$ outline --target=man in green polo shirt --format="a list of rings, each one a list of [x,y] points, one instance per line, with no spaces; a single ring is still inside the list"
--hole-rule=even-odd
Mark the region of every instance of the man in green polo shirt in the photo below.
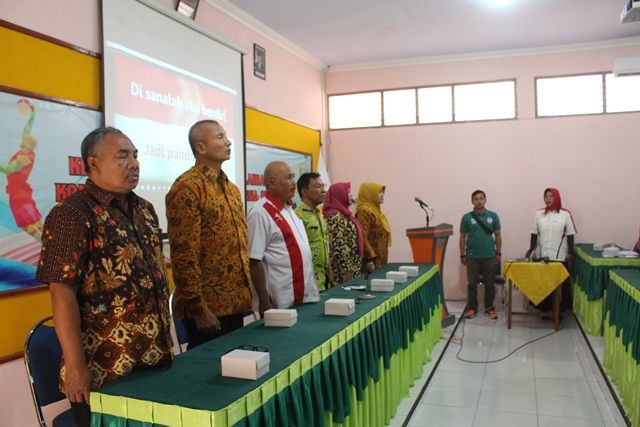
[[[318,288],[320,292],[327,290],[333,285],[333,277],[329,253],[328,231],[327,224],[321,212],[319,211],[318,206],[323,203],[325,195],[325,186],[319,173],[313,172],[302,173],[297,182],[297,188],[302,201],[295,211],[304,224],[312,255],[313,267],[317,282]]]
[[[499,260],[501,255],[501,229],[499,217],[496,213],[485,209],[486,196],[483,190],[477,190],[472,193],[471,200],[474,207],[472,211],[463,215],[460,227],[460,241],[459,239],[461,263],[467,267],[468,289],[468,299],[467,310],[465,314],[468,319],[476,316],[478,310],[477,289],[480,273],[485,287],[485,313],[492,319],[498,319],[494,304],[495,291],[494,286],[494,279],[496,268],[496,264]]]

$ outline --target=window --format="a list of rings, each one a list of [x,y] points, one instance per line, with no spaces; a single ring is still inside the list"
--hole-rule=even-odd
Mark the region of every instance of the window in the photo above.
[[[452,86],[435,87],[423,88],[418,89],[418,121],[423,124],[436,123],[444,123],[453,121],[452,92]]]
[[[540,78],[536,78],[537,113],[539,117],[592,114],[612,113],[634,111],[640,111],[640,76],[623,76],[617,77],[610,73],[597,73],[599,74]]]
[[[397,125],[416,124],[416,103],[415,99],[416,93],[415,89],[407,89],[403,90],[383,91],[384,113],[384,126]]]
[[[616,77],[612,74],[605,74],[606,100],[606,112],[610,113],[617,112],[640,111],[640,76],[637,75]]]
[[[381,92],[369,92],[365,93],[331,96],[329,98],[329,125],[330,129],[358,128],[363,127],[382,126],[382,113]]]
[[[590,75],[544,78],[536,78],[537,109],[537,115],[542,117],[549,116],[575,115],[601,113],[604,112],[602,78],[601,74]]]
[[[423,124],[448,123],[467,121],[515,119],[516,113],[515,79],[482,83],[447,85],[431,87],[412,88],[340,95],[332,95],[328,96],[329,120],[329,129],[338,129]]]
[[[472,84],[454,85],[454,92],[455,121],[469,121],[503,119],[511,119],[516,117],[515,102],[515,81],[497,82]]]

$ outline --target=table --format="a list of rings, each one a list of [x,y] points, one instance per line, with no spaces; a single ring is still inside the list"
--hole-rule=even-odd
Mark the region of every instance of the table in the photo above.
[[[624,407],[632,425],[636,426],[640,425],[640,284],[640,270],[610,270],[609,275],[610,279],[604,302],[605,317],[604,326],[604,362],[605,368],[616,384]]]
[[[323,301],[332,297],[353,298],[361,292],[334,288],[322,294],[320,303],[298,307],[298,322],[293,328],[266,328],[261,320],[178,356],[170,369],[137,372],[91,393],[92,426],[126,425],[131,426],[163,425],[178,426],[279,426],[288,425],[320,426],[338,424],[349,426],[383,426],[392,418],[401,399],[407,395],[414,380],[421,376],[423,366],[431,357],[431,350],[441,337],[441,284],[436,264],[413,264],[419,266],[419,276],[399,285],[390,293],[377,293],[377,298],[357,305],[355,313],[348,317],[329,317],[323,315]],[[270,354],[270,373],[255,381],[221,377],[220,357],[238,345],[268,346]],[[400,264],[390,264],[372,273],[371,278],[383,278],[386,271],[397,269]],[[344,285],[363,282],[356,278]]]
[[[542,312],[513,312],[512,307],[512,289],[514,284],[522,291],[525,296],[535,304],[539,304],[549,295],[553,292],[553,312],[554,326],[555,330],[559,330],[560,324],[560,315],[559,311],[561,295],[561,284],[569,277],[569,273],[561,262],[545,262],[511,261],[507,260],[504,264],[503,270],[503,275],[508,281],[508,302],[507,321],[508,329],[511,329],[512,315],[525,315],[542,316],[547,314]]]
[[[603,307],[604,296],[609,280],[608,274],[611,269],[635,269],[640,268],[640,259],[612,258],[603,258],[601,252],[593,251],[593,244],[576,244],[574,248],[573,289],[573,311],[580,320],[584,330],[591,335],[602,335],[604,314]]]

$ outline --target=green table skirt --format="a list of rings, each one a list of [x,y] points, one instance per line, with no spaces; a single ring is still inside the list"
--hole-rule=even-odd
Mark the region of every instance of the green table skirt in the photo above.
[[[605,354],[604,359],[605,368],[617,386],[622,401],[629,418],[634,426],[640,425],[640,271],[622,270],[611,270],[610,275],[610,281],[605,300],[604,347]]]
[[[640,365],[632,355],[628,348],[623,342],[622,337],[616,333],[616,327],[609,323],[609,315],[607,314],[607,321],[604,328],[604,365],[607,372],[616,385],[627,415],[631,421],[631,426],[640,426]]]
[[[575,257],[573,261],[575,269],[575,279],[581,289],[587,296],[587,301],[595,301],[603,298],[609,279],[609,271],[613,269],[636,269],[640,268],[640,259],[612,258],[603,258],[601,252],[593,251],[592,244],[577,244],[574,248]]]
[[[584,331],[592,335],[601,336],[603,335],[603,317],[604,299],[600,299],[593,301],[589,301],[587,295],[578,284],[579,283],[574,282],[573,287],[573,313],[579,318]]]
[[[246,426],[279,426],[288,425],[321,426],[329,425],[368,426],[383,426],[389,421],[401,399],[406,396],[413,381],[421,375],[423,364],[431,359],[430,351],[441,336],[441,322],[440,279],[436,268],[431,268],[428,272],[387,299],[380,293],[378,305],[321,345],[278,372],[256,388],[221,409],[197,409],[169,403],[170,399],[135,398],[136,393],[126,392],[126,382],[115,387],[105,386],[102,392],[91,393],[92,426]],[[316,308],[302,307],[298,316]],[[141,389],[139,395],[145,395],[149,392]],[[334,297],[341,292],[337,290],[330,295]],[[187,383],[178,387],[188,387]]]
[[[593,251],[593,244],[576,244],[574,248],[573,269],[573,310],[579,319],[585,331],[592,335],[603,336],[604,304],[604,297],[609,281],[609,271],[616,269],[629,269],[634,270],[640,268],[640,259],[610,258],[603,258],[601,252]]]
[[[625,349],[634,359],[636,363],[640,363],[640,272],[636,271],[613,270],[610,275],[611,281],[604,304],[606,316],[608,320],[607,326],[613,326],[615,331],[616,336],[619,336]]]
[[[319,412],[313,405],[315,398],[323,392],[317,384],[317,374],[311,373],[263,404],[253,402],[261,407],[250,416],[238,422],[233,426],[261,426],[265,425],[278,426],[290,425],[299,426],[312,426],[316,425],[353,427],[372,426],[385,426],[395,414],[397,407],[402,399],[407,396],[414,381],[422,376],[424,364],[431,360],[431,350],[441,337],[441,306],[439,306],[426,328],[414,335],[414,342],[405,350],[401,350],[391,358],[389,368],[384,370],[381,359],[379,365],[381,375],[377,381],[370,377],[362,394],[359,398],[355,387],[349,387],[347,398],[351,409],[341,423],[334,421],[334,414],[330,411]],[[112,413],[121,413],[122,417],[103,413],[94,415],[92,425],[115,427],[198,426],[224,426],[229,425],[225,420],[212,414],[203,414],[177,407],[169,408],[149,402],[128,402],[142,406],[138,409],[146,413],[144,417],[147,421],[129,420],[125,414],[132,416],[128,403],[104,394],[97,403],[102,408],[96,408],[92,399],[92,411],[108,410]],[[244,413],[243,408],[238,408],[238,412]]]

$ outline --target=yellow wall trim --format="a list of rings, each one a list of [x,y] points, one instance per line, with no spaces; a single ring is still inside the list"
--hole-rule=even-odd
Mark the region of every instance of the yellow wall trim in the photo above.
[[[313,161],[312,167],[315,172],[317,165],[320,148],[320,131],[309,128],[249,107],[245,108],[246,122],[246,140],[256,142],[300,152],[309,153],[312,155]]]
[[[51,315],[51,302],[48,288],[37,291],[17,294],[0,298],[0,319],[2,331],[0,335],[0,358],[15,354],[23,351],[24,341],[27,334],[31,327],[35,325],[39,320]]]
[[[58,102],[71,101],[101,110],[101,59],[93,55],[78,51],[18,29],[11,28],[0,20],[0,55],[2,59],[0,70],[0,86],[19,91],[40,95],[57,98]],[[0,336],[0,361],[6,361],[22,351],[26,334],[37,321],[51,314],[50,296],[47,288],[34,291],[16,294],[0,295],[0,323],[3,332]],[[252,108],[245,108],[246,122],[246,138],[254,142],[311,154],[313,159],[313,169],[316,170],[320,146],[320,131],[312,129]]]
[[[100,59],[13,29],[0,25],[0,56],[3,64],[0,68],[0,85],[35,93],[76,102],[101,109],[101,80]]]

